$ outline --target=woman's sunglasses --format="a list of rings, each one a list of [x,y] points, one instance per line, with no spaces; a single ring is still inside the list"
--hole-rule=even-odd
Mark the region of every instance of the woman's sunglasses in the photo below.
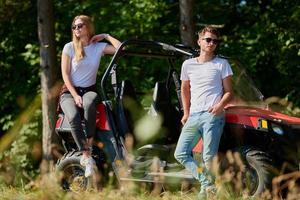
[[[79,23],[81,24],[73,25],[72,28],[73,30],[80,29],[86,24],[82,23]]]
[[[208,43],[212,42],[212,43],[216,45],[217,43],[218,45],[219,41],[218,39],[208,38],[204,38],[201,40],[204,40]]]

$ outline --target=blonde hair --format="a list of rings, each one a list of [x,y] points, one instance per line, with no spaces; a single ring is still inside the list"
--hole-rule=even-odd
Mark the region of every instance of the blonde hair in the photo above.
[[[209,32],[215,35],[219,38],[220,34],[218,30],[215,28],[211,26],[205,26],[203,29],[198,32],[198,36],[201,37],[207,32]]]
[[[75,34],[73,30],[72,33],[72,39],[74,47],[75,53],[75,60],[78,61],[84,58],[85,55],[84,48],[81,41],[79,39]],[[94,34],[94,27],[92,21],[90,17],[85,15],[77,15],[73,20],[72,25],[72,27],[77,19],[81,19],[86,27],[87,28],[88,36],[90,39]]]

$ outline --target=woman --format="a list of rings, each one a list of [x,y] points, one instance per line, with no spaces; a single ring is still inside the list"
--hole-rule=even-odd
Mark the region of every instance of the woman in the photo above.
[[[88,177],[92,174],[94,161],[91,156],[91,149],[93,140],[93,136],[96,128],[96,104],[97,94],[95,91],[96,77],[102,54],[115,54],[116,49],[120,46],[121,42],[108,34],[101,34],[95,35],[93,25],[89,16],[81,15],[75,17],[72,23],[72,42],[65,44],[62,54],[61,63],[62,76],[64,81],[64,85],[60,99],[60,105],[70,124],[72,135],[79,149],[83,154],[80,161],[81,165],[85,166],[85,176]],[[85,128],[82,126],[80,113],[83,108],[83,117],[85,124]],[[111,43],[98,42],[105,39]],[[86,136],[84,132],[84,128],[86,132]]]

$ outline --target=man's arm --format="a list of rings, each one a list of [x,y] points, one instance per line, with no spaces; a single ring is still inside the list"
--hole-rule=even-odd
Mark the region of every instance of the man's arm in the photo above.
[[[224,93],[219,103],[218,103],[209,109],[208,111],[215,115],[219,115],[223,110],[226,105],[232,98],[233,97],[232,82],[231,80],[232,76],[230,76],[232,75],[228,76],[222,80]]]
[[[184,114],[181,120],[181,123],[184,124],[187,120],[189,116],[190,108],[190,81],[188,80],[182,80],[181,85],[181,93],[182,103]]]

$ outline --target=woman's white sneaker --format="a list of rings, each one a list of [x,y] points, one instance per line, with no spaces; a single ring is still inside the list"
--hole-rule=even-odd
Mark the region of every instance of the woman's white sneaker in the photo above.
[[[95,162],[92,157],[84,157],[82,156],[80,160],[80,164],[85,167],[85,177],[90,177],[93,173],[93,169]]]

